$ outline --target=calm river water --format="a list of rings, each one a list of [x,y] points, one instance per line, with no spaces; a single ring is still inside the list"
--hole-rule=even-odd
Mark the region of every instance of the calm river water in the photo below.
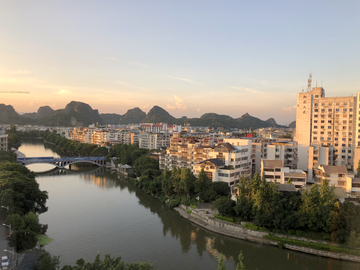
[[[49,195],[47,205],[49,210],[40,216],[40,222],[49,225],[47,235],[55,240],[46,246],[46,250],[55,255],[60,255],[61,264],[75,264],[77,259],[82,258],[89,261],[93,260],[97,253],[103,255],[108,253],[114,256],[121,254],[124,261],[146,261],[155,262],[156,269],[200,269],[213,270],[217,269],[217,261],[221,253],[226,257],[226,266],[228,270],[235,269],[238,254],[242,249],[246,269],[257,269],[262,270],[269,269],[286,270],[309,269],[349,270],[360,269],[358,264],[328,259],[249,242],[213,233],[191,223],[172,210],[122,178],[117,174],[103,168],[89,167],[80,169],[73,166],[78,170],[73,172],[53,171],[36,176],[42,190],[47,190]],[[23,143],[19,149],[28,157],[43,156],[59,156],[51,150],[51,145],[45,145],[40,141],[29,141]],[[54,167],[50,165],[33,165],[28,168],[34,171],[49,171]]]

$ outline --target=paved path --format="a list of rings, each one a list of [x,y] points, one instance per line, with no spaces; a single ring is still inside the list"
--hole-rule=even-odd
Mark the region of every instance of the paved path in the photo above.
[[[6,237],[10,230],[9,228],[1,224],[5,223],[6,211],[5,209],[0,209],[0,256],[8,256],[9,260],[10,260],[10,264],[8,268],[9,270],[13,268],[15,265],[15,261],[12,254],[8,252],[5,252],[4,249],[11,250],[12,252],[13,248],[9,247],[7,238]]]

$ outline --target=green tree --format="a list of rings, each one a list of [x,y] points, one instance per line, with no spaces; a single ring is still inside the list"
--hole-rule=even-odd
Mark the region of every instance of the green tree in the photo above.
[[[51,256],[51,254],[49,252],[45,251],[41,253],[41,254],[39,257],[39,263],[35,268],[35,270],[58,270],[60,267],[60,256]]]
[[[245,270],[245,266],[243,262],[244,257],[242,251],[240,251],[238,258],[239,261],[237,265],[236,266],[236,270]]]
[[[17,212],[16,214],[12,214],[7,216],[5,223],[11,225],[12,230],[18,230],[24,228],[25,224],[24,220]]]
[[[64,265],[61,269],[62,270],[117,270],[154,270],[153,264],[141,262],[129,263],[124,262],[120,256],[116,257],[111,257],[108,253],[101,261],[99,253],[95,258],[94,262],[87,262],[82,259],[77,260],[75,266]]]
[[[201,199],[204,195],[207,189],[209,188],[210,184],[209,179],[206,173],[203,168],[202,168],[198,176],[198,178],[195,182],[195,192],[199,194]]]
[[[194,192],[194,184],[196,180],[195,176],[191,173],[190,169],[186,168],[182,168],[181,170],[181,174],[180,179],[181,177],[182,186],[184,190],[185,194],[189,195]]]
[[[37,236],[34,232],[26,230],[27,229],[21,229],[23,230],[18,230],[13,232],[10,237],[9,240],[9,244],[11,247],[15,247],[16,251],[21,251],[33,248],[36,245],[37,241]]]
[[[228,197],[221,197],[214,201],[213,203],[213,207],[214,205],[217,209],[220,215],[228,217],[231,217],[235,215],[235,212],[234,207],[236,204],[237,203]]]
[[[226,267],[224,263],[224,258],[222,253],[220,256],[220,258],[218,264],[218,270],[226,270]]]

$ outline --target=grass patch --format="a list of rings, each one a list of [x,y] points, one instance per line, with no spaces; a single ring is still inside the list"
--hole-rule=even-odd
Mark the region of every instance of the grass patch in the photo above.
[[[51,238],[45,235],[40,235],[37,237],[38,239],[39,246],[40,245],[44,246],[52,242],[54,239]]]
[[[197,207],[197,203],[195,204],[190,204],[190,208],[191,207],[194,209],[198,208]]]
[[[269,230],[267,228],[263,227],[259,227],[251,223],[248,223],[244,224],[244,227],[248,229],[260,231],[265,232],[269,232]]]
[[[214,215],[214,217],[220,220],[228,221],[229,222],[234,223],[234,222],[233,218],[225,217],[218,215]]]
[[[282,245],[285,244],[300,246],[314,249],[326,251],[338,253],[342,253],[350,255],[360,256],[360,250],[354,250],[339,246],[334,246],[326,244],[322,244],[303,241],[290,239],[288,238],[282,238],[274,236],[271,236],[265,235],[264,238],[270,240],[276,241]]]
[[[192,212],[192,210],[188,209],[185,211],[190,215]]]

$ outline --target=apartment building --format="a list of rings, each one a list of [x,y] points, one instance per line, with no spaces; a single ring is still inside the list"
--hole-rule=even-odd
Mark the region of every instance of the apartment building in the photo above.
[[[296,130],[296,135],[295,139],[298,143],[299,147],[298,153],[299,157],[298,168],[305,170],[310,170],[315,166],[316,162],[309,162],[309,147],[314,145],[318,147],[330,147],[329,152],[333,151],[329,158],[334,157],[332,163],[337,166],[344,166],[348,169],[352,169],[355,146],[360,144],[359,137],[360,130],[359,123],[359,113],[358,102],[360,97],[358,92],[357,98],[353,96],[345,97],[325,97],[325,90],[321,87],[314,87],[311,91],[299,93],[297,97]]]
[[[174,167],[183,168],[189,168],[192,172],[193,168],[193,165],[199,162],[204,160],[209,159],[209,153],[214,145],[214,141],[210,138],[202,139],[198,139],[194,137],[181,137],[180,134],[174,134],[170,141],[170,147],[166,151],[160,155],[159,164],[161,170],[164,170],[166,166],[171,171]]]
[[[0,133],[0,150],[3,151],[7,151],[8,149],[8,134],[5,134],[5,132],[1,132],[3,133]]]
[[[314,178],[315,182],[319,185],[321,185],[324,180],[328,180],[329,181],[329,185],[343,188],[346,192],[350,192],[352,191],[352,187],[353,175],[350,175],[347,170],[345,166],[336,166],[320,165],[316,168],[314,168]]]
[[[209,159],[202,161],[193,165],[193,171],[195,176],[199,176],[198,175],[203,168],[206,173],[211,181],[215,182],[219,181],[228,183],[229,186],[232,187],[238,183],[241,177],[251,177],[251,168],[250,143],[246,144],[242,141],[243,145],[233,145],[228,142],[224,142],[219,144],[212,149],[209,153]]]
[[[254,175],[256,171],[256,173],[261,174],[261,159],[274,160],[282,160],[284,167],[287,167],[291,169],[296,169],[298,160],[298,144],[296,141],[280,139],[279,140],[269,139],[261,139],[255,138],[251,140],[251,148],[252,168],[252,172]]]

